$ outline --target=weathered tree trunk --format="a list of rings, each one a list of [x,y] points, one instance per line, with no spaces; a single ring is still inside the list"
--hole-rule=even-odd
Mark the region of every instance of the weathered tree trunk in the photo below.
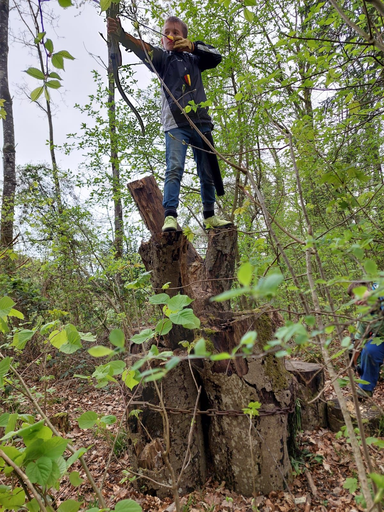
[[[230,302],[210,302],[211,298],[231,287],[235,269],[235,258],[237,250],[237,229],[209,230],[207,251],[204,260],[181,232],[161,233],[162,218],[161,194],[153,178],[149,177],[129,184],[129,189],[152,236],[148,242],[142,243],[140,253],[146,269],[152,271],[152,283],[155,291],[160,292],[164,283],[170,282],[167,292],[171,294],[183,293],[193,299],[191,306],[201,322],[200,332],[172,330],[164,345],[177,351],[178,355],[185,355],[179,344],[180,340],[205,338],[208,351],[214,353],[229,352],[240,343],[242,336],[250,331],[257,331],[257,342],[252,354],[246,358],[239,357],[229,361],[193,360],[191,367],[187,362],[180,365],[161,382],[165,406],[169,412],[171,446],[176,451],[172,461],[176,474],[181,470],[183,457],[178,456],[187,452],[192,412],[198,396],[196,384],[202,388],[195,428],[190,447],[191,457],[187,470],[180,479],[179,488],[186,492],[204,482],[207,467],[215,479],[226,482],[228,487],[246,495],[251,495],[253,491],[267,492],[278,489],[283,489],[290,477],[290,464],[287,450],[288,416],[294,405],[293,380],[282,361],[264,353],[262,348],[281,323],[281,317],[267,309],[236,315],[231,311]],[[149,412],[143,413],[142,422],[144,429],[137,424],[135,443],[139,448],[134,455],[133,467],[143,466],[143,453],[149,453],[149,446],[157,442],[164,445],[162,423],[153,407],[159,403],[150,385],[143,388],[143,402],[150,402]],[[251,429],[249,417],[241,410],[256,401],[261,402],[260,415],[253,419]],[[156,473],[151,473],[150,478],[170,482],[164,467],[160,462]],[[160,494],[165,492],[148,481],[148,486]],[[151,429],[157,425],[150,435],[145,430]],[[145,395],[152,395],[149,401]]]
[[[14,206],[16,186],[15,149],[15,144],[14,125],[12,103],[8,82],[8,34],[9,4],[8,0],[0,0],[0,100],[5,100],[3,107],[5,112],[5,116],[2,121],[3,127],[3,190],[1,212],[0,244],[2,248],[7,247],[12,247],[14,235],[13,231],[14,219]]]

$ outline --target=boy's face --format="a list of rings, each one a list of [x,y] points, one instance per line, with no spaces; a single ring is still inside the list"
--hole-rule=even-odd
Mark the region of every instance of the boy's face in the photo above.
[[[368,299],[371,294],[370,291],[366,290],[368,291],[364,292],[363,297],[356,301],[355,304],[360,306],[367,305],[368,303]],[[355,299],[355,295],[352,295],[354,299]]]
[[[171,22],[167,21],[164,26],[163,31],[164,37],[163,35],[161,41],[165,50],[172,51],[173,49],[174,42],[172,38],[179,37],[184,37],[181,24],[177,22]],[[166,37],[164,36],[168,36],[171,38]]]

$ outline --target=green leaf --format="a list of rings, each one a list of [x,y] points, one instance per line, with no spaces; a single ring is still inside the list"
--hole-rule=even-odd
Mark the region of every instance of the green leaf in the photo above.
[[[15,304],[15,302],[10,298],[6,296],[0,299],[0,317],[4,319],[7,317]]]
[[[47,457],[41,457],[35,462],[31,462],[27,465],[26,470],[26,474],[32,483],[37,483],[43,486],[46,485],[52,470],[52,460]]]
[[[69,479],[71,484],[76,487],[81,485],[84,481],[80,476],[78,472],[76,471],[74,471],[69,474]]]
[[[6,510],[17,510],[25,504],[25,493],[23,489],[18,487],[13,488],[15,489],[10,490],[5,493],[0,493],[0,505]]]
[[[368,275],[376,275],[378,271],[376,263],[372,260],[370,259],[368,259],[364,261],[364,268]]]
[[[40,32],[42,33],[38,33],[37,37],[34,39],[34,43],[37,44],[39,44],[42,40],[46,34],[46,32]]]
[[[88,411],[84,413],[78,418],[78,423],[80,428],[82,429],[86,429],[91,428],[96,424],[97,420],[97,414],[93,411]]]
[[[12,308],[9,314],[7,315],[10,316],[15,317],[20,319],[24,319],[24,314],[19,311],[15,309]]]
[[[253,346],[257,338],[257,332],[255,331],[250,331],[245,334],[242,337],[240,341],[240,345],[248,345]]]
[[[70,499],[64,502],[58,507],[57,512],[79,512],[77,511],[81,508],[81,504],[77,501]]]
[[[138,334],[137,334],[131,337],[131,341],[136,344],[141,344],[148,341],[154,337],[155,333],[152,329],[145,329]]]
[[[247,263],[242,264],[237,274],[238,281],[239,281],[241,285],[245,286],[249,286],[251,283],[253,275],[254,268],[249,262],[245,262]]]
[[[56,55],[62,56],[64,58],[71,60],[75,60],[75,59],[69,52],[65,50],[62,50],[56,53]]]
[[[54,49],[54,47],[53,43],[51,39],[47,39],[44,44],[45,47],[50,54],[52,54]]]
[[[136,373],[136,371],[132,370],[129,371],[127,370],[123,373],[122,378],[122,379],[124,383],[128,388],[132,390],[139,382],[135,377]]]
[[[73,5],[71,1],[72,0],[58,0],[59,4],[62,8],[67,8]]]
[[[166,318],[159,321],[155,328],[155,332],[162,336],[163,336],[169,333],[172,328],[172,321],[167,318]]]
[[[107,425],[111,425],[115,423],[117,419],[116,416],[112,415],[107,415],[100,418],[100,422],[101,422]]]
[[[177,312],[181,310],[193,302],[192,298],[191,300],[187,295],[181,295],[179,294],[169,299],[167,305],[169,310],[173,312]]]
[[[62,86],[58,80],[51,80],[46,82],[46,86],[51,88],[56,89],[60,88]]]
[[[120,360],[116,360],[108,363],[108,365],[112,370],[112,375],[119,375],[124,371],[126,367],[126,363],[124,361]]]
[[[236,101],[241,101],[242,97],[243,99],[243,94],[241,92],[237,92],[239,93],[236,93],[234,97]]]
[[[67,459],[66,464],[67,469],[77,460],[85,453],[86,453],[87,449],[85,448],[79,448],[72,456]]]
[[[0,361],[0,378],[4,377],[8,372],[10,368],[11,362],[11,358],[9,357],[7,357]]]
[[[124,348],[125,344],[125,339],[124,332],[120,329],[115,329],[110,332],[109,336],[109,340],[111,344],[117,347]]]
[[[189,329],[196,329],[200,327],[200,321],[194,314],[192,309],[187,308],[183,310],[176,313],[170,314],[169,318],[174,324],[178,325],[182,325]]]
[[[208,355],[206,349],[206,343],[204,338],[200,338],[194,345],[194,354],[197,356],[204,357]]]
[[[41,512],[40,506],[36,498],[33,498],[33,499],[25,504],[29,512]]]
[[[53,54],[51,57],[52,65],[57,68],[59,69],[63,69],[64,71],[64,59],[62,55],[58,54]]]
[[[128,499],[118,502],[115,506],[115,512],[142,512],[142,507],[136,502],[132,500]]]
[[[179,363],[180,362],[180,358],[176,356],[174,356],[168,361],[167,362],[165,365],[166,370],[169,371],[176,367]]]
[[[262,297],[274,296],[276,292],[278,287],[284,279],[283,275],[279,273],[270,274],[264,278],[261,278],[258,283],[256,289],[259,295]]]
[[[375,473],[370,473],[369,475],[372,480],[372,481],[376,483],[377,487],[381,489],[384,488],[384,475]]]
[[[96,346],[89,349],[88,348],[88,352],[92,357],[96,357],[96,358],[100,357],[104,357],[110,355],[114,353],[114,351],[104,346]]]
[[[210,358],[213,361],[218,361],[231,359],[231,355],[230,354],[226,352],[222,352],[222,353],[211,355]]]
[[[355,493],[358,487],[358,482],[356,478],[347,478],[344,483],[343,486],[343,488],[347,489],[351,493]]]
[[[254,18],[254,13],[248,9],[246,8],[244,8],[244,16],[247,22],[252,22]]]
[[[45,456],[52,459],[56,459],[61,456],[64,452],[68,444],[68,440],[58,436],[55,436],[50,439],[46,440],[43,446],[43,452]]]
[[[62,80],[62,79],[59,75],[59,74],[55,72],[50,72],[48,76],[51,78],[56,78],[54,79]]]
[[[17,349],[22,350],[24,349],[26,344],[34,335],[36,331],[34,330],[22,330],[15,333],[12,344],[11,346],[15,346]]]
[[[232,289],[224,292],[209,300],[214,301],[221,302],[244,295],[248,294],[252,291],[250,287],[243,287],[245,288]]]
[[[112,1],[113,0],[100,0],[100,7],[102,12],[108,10],[110,8]]]
[[[42,86],[35,89],[31,92],[30,97],[32,101],[37,101],[37,99],[41,96],[45,89],[44,86]]]
[[[45,76],[43,72],[37,68],[31,67],[24,71],[28,74],[28,75],[33,77],[34,78],[42,80],[46,79],[45,78]]]
[[[52,345],[53,346],[58,349],[62,348],[60,347],[62,346],[68,342],[67,334],[64,328],[63,330],[59,331],[56,330],[52,332],[49,336],[49,340]]]
[[[149,302],[154,305],[159,304],[167,304],[170,299],[169,295],[165,293],[162,293],[149,297]]]
[[[10,415],[9,413],[3,413],[0,417],[0,427],[5,427],[7,426]]]

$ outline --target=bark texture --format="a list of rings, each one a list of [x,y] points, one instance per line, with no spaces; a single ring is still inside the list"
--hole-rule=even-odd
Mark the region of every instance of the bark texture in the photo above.
[[[5,116],[2,121],[3,127],[3,188],[1,212],[0,241],[1,247],[12,247],[14,236],[14,207],[16,184],[15,155],[15,140],[12,101],[9,89],[8,80],[8,50],[9,52],[8,40],[9,0],[0,0],[0,100],[5,100],[3,107],[5,111]]]
[[[161,194],[153,178],[149,177],[129,184],[129,189],[152,236],[148,242],[141,243],[140,253],[146,269],[152,271],[152,283],[156,292],[160,292],[164,283],[171,282],[167,292],[186,294],[193,299],[191,306],[201,322],[200,332],[171,330],[164,344],[180,355],[186,355],[179,344],[180,340],[205,338],[208,351],[212,353],[229,352],[240,343],[242,336],[251,330],[258,332],[257,342],[252,354],[246,358],[240,357],[230,361],[192,360],[191,368],[187,362],[180,365],[161,382],[165,405],[168,409],[172,460],[177,473],[182,467],[182,454],[188,451],[188,435],[193,409],[198,397],[196,383],[202,390],[198,406],[199,411],[190,447],[191,455],[187,470],[180,479],[179,488],[184,492],[203,483],[207,473],[216,480],[225,482],[228,487],[245,495],[251,495],[254,490],[264,493],[283,488],[290,478],[291,469],[287,449],[288,415],[294,408],[294,380],[282,361],[264,353],[262,347],[270,339],[282,320],[280,316],[267,308],[242,314],[234,314],[228,302],[211,302],[211,298],[231,287],[235,269],[235,259],[237,252],[237,229],[209,230],[207,251],[204,260],[181,232],[161,233],[162,215]],[[140,453],[150,450],[149,445],[164,446],[164,431],[162,417],[151,408],[142,415],[143,431],[153,428],[150,436],[136,428],[134,442],[140,446]],[[261,402],[260,416],[253,419],[251,427],[249,417],[242,412],[249,402]],[[154,478],[169,483],[169,476],[160,455]],[[147,384],[141,394],[145,402],[158,403],[153,387]],[[147,482],[146,484],[159,494],[167,494],[168,490]],[[136,455],[132,449],[136,467],[140,466]]]

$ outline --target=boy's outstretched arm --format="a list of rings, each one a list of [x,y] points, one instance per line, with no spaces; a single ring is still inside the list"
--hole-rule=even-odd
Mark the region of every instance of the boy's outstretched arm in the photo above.
[[[201,41],[196,41],[192,44],[194,45],[193,54],[199,57],[199,67],[202,71],[206,69],[210,69],[214,68],[222,61],[222,57],[220,53],[216,48]]]
[[[141,60],[145,61],[146,57],[141,40],[134,37],[123,30],[121,23],[119,18],[107,18],[107,31],[110,36],[115,36],[122,45],[129,50],[133,51]],[[148,53],[152,51],[153,47],[149,44],[144,42],[145,48]]]

